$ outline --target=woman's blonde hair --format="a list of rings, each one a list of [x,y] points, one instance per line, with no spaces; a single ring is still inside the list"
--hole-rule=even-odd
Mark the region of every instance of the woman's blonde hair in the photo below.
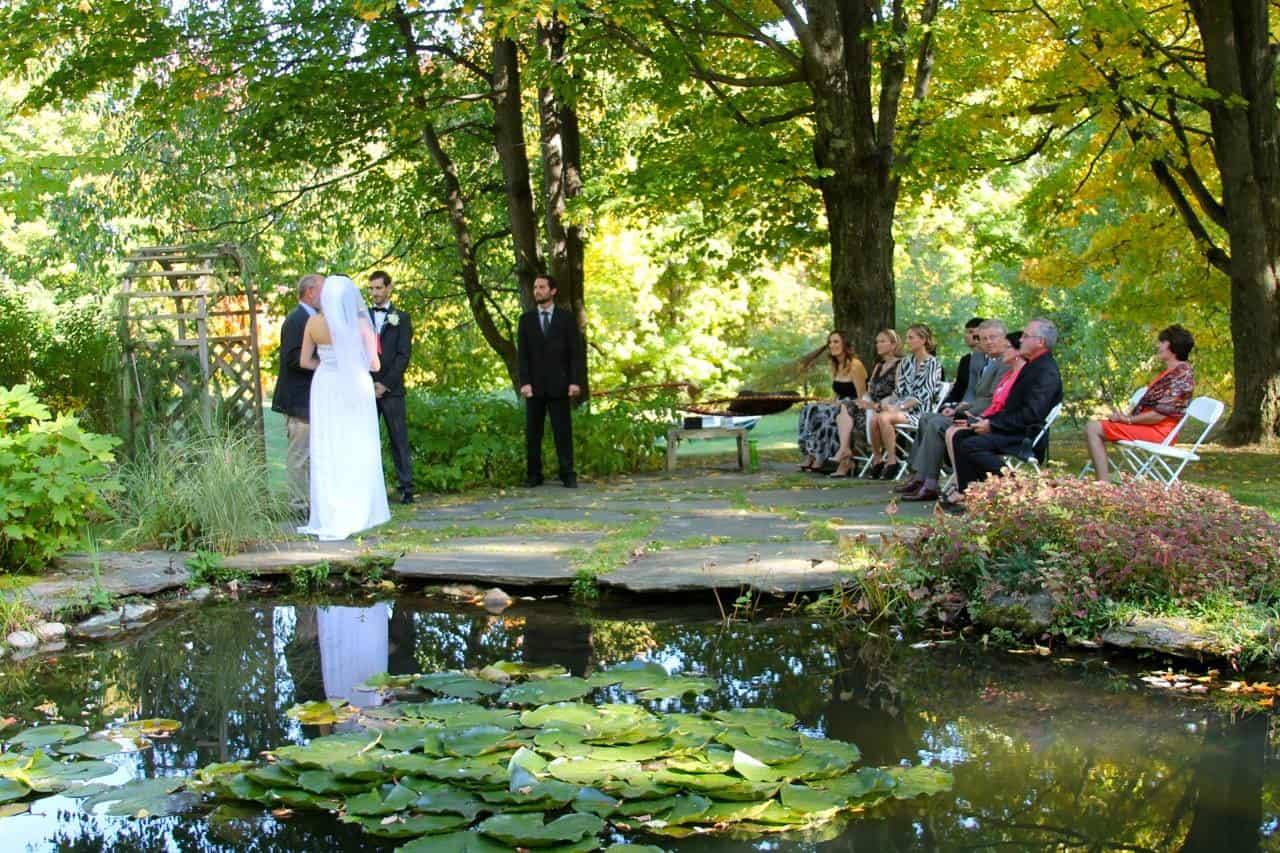
[[[926,351],[931,355],[936,354],[937,344],[933,333],[930,327],[925,324],[914,324],[908,327],[908,332],[915,332],[924,339]]]
[[[883,335],[887,337],[892,343],[892,348],[891,352],[894,357],[901,357],[903,353],[903,347],[901,338],[895,330],[891,328],[886,328],[877,333],[876,337]]]

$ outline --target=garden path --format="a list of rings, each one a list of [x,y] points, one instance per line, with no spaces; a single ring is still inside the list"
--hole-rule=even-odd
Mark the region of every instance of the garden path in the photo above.
[[[396,507],[393,521],[364,539],[340,543],[284,541],[226,558],[223,566],[252,575],[288,574],[296,566],[325,562],[337,569],[372,559],[390,562],[390,576],[433,583],[463,582],[516,588],[566,586],[585,576],[594,576],[599,586],[641,593],[750,588],[779,594],[830,589],[845,572],[835,561],[840,537],[906,535],[931,507],[905,503],[887,515],[888,484],[800,475],[789,465],[766,462],[753,474],[687,466],[673,475],[629,476],[568,490],[553,482],[532,490],[509,490],[427,499],[409,507]],[[61,561],[56,572],[10,594],[21,594],[45,614],[91,599],[99,589],[111,596],[149,594],[190,585],[189,554],[151,551],[70,555]]]

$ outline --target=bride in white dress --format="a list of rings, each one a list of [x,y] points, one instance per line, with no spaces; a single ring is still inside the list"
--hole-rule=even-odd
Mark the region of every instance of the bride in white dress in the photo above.
[[[314,535],[323,540],[342,540],[352,534],[390,520],[381,457],[381,448],[374,390],[370,371],[379,369],[377,341],[364,299],[352,280],[345,276],[328,276],[322,285],[321,312],[308,319],[303,338],[300,364],[314,370],[310,396],[310,519],[298,532]]]

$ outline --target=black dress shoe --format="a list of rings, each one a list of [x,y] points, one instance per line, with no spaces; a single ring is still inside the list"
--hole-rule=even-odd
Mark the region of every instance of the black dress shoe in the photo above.
[[[924,484],[923,480],[917,479],[913,477],[904,483],[894,487],[893,491],[900,494],[910,494],[919,490]]]
[[[527,477],[522,484],[524,488],[531,488],[539,486],[544,482],[544,478],[540,476],[536,477]]]
[[[879,478],[884,468],[884,463],[874,463],[862,476],[867,479],[879,479]]]
[[[879,473],[879,479],[889,481],[894,480],[899,467],[899,463],[894,463],[890,464],[886,464]]]
[[[922,484],[917,490],[903,495],[900,499],[905,502],[919,502],[934,501],[939,498],[938,492],[934,489],[928,488]]]
[[[400,501],[402,505],[409,505],[415,502],[414,494],[410,490],[405,490],[401,492]]]
[[[577,480],[576,475],[571,474],[561,479],[565,488],[577,488]]]

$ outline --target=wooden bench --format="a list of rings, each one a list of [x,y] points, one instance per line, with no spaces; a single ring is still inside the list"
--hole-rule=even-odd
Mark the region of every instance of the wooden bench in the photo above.
[[[747,429],[742,427],[721,427],[693,428],[673,427],[667,431],[666,456],[666,472],[675,472],[678,446],[682,440],[690,438],[735,438],[737,443],[738,468],[743,471],[748,470],[748,446]]]

